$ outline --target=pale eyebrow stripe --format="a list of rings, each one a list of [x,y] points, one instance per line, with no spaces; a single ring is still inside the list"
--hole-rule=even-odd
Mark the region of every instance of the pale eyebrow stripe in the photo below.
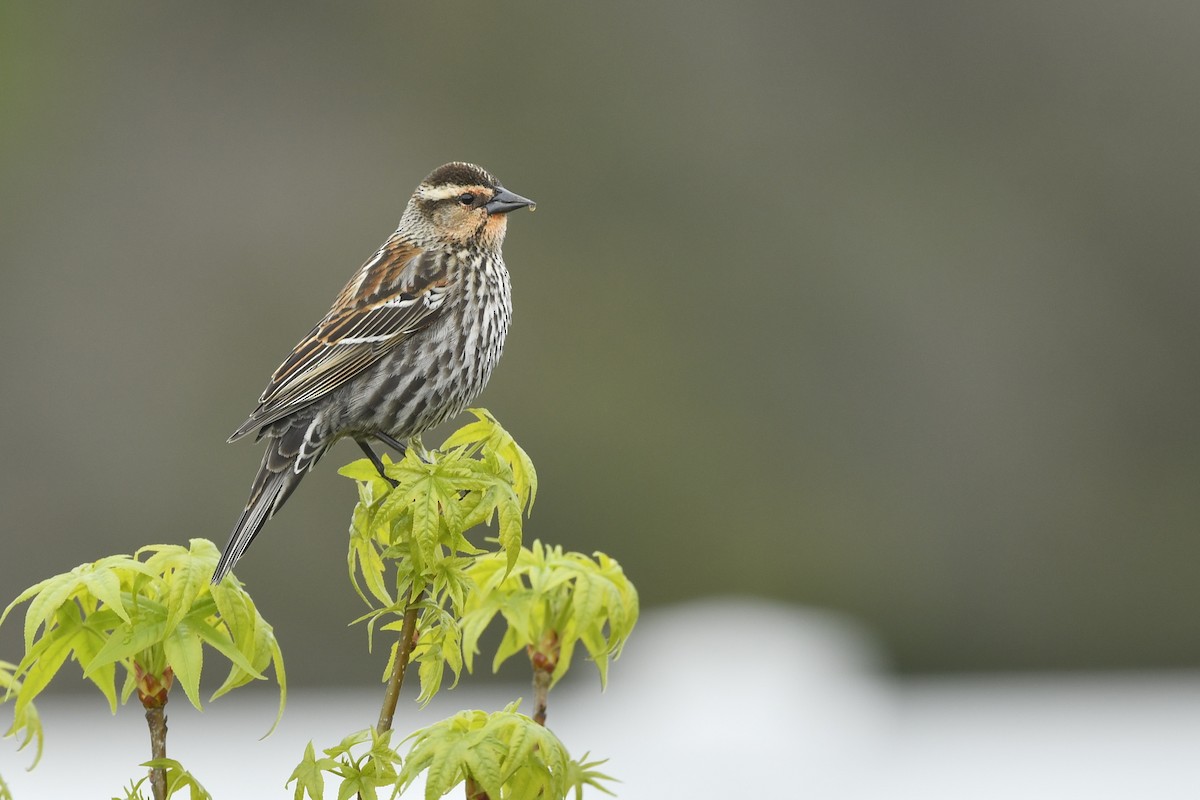
[[[449,199],[466,192],[481,193],[487,193],[492,191],[486,187],[475,185],[468,186],[462,185],[446,185],[448,186],[430,187],[422,187],[419,191],[420,196],[424,199],[434,201]]]

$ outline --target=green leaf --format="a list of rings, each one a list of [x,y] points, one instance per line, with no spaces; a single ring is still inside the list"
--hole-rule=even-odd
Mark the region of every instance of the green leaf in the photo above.
[[[354,797],[360,797],[365,799],[367,797],[375,798],[377,796],[371,786],[369,782],[364,780],[362,775],[356,770],[348,770],[349,774],[344,778],[338,792],[338,800],[348,800]]]
[[[123,624],[113,631],[111,636],[84,668],[84,676],[88,677],[97,668],[120,661],[130,660],[138,654],[160,643],[163,639],[166,628],[165,618],[159,621],[149,618],[140,620],[138,625]]]
[[[304,800],[305,795],[316,800],[324,797],[326,774],[338,780],[338,798],[358,797],[377,797],[376,788],[396,784],[396,766],[401,758],[389,745],[391,731],[379,734],[373,729],[366,729],[349,734],[337,745],[324,749],[325,757],[316,759],[312,742],[308,744],[303,758],[285,785],[297,784],[294,793],[294,800]],[[355,750],[361,750],[363,745],[369,743],[369,748],[360,755],[355,755]]]
[[[27,652],[17,668],[17,674],[21,677],[22,687],[15,704],[15,714],[20,714],[27,708],[55,676],[73,650],[79,630],[67,628],[58,632],[57,636],[44,636]]]
[[[379,474],[373,463],[368,458],[361,458],[342,467],[338,470],[338,474],[359,481],[371,481],[379,479]],[[385,453],[384,459],[389,459]],[[385,468],[388,462],[385,460]]]
[[[131,622],[130,616],[124,607],[121,591],[121,582],[117,572],[110,569],[92,569],[85,572],[82,576],[82,583],[92,595],[111,609],[125,622]]]
[[[270,735],[275,730],[282,718],[287,698],[287,683],[285,667],[281,649],[276,639],[272,636],[270,640],[270,652],[271,662],[280,691],[280,700],[275,720],[266,735]]]
[[[440,688],[446,666],[454,673],[454,685],[457,685],[463,664],[460,627],[453,615],[430,603],[425,603],[418,627],[418,642],[412,653],[412,659],[418,662],[421,691],[417,701],[422,706],[428,703]]]
[[[90,614],[82,623],[82,632],[74,638],[75,658],[85,668],[92,665],[97,655],[107,640],[112,623],[112,617],[101,612]],[[86,676],[101,692],[109,702],[110,711],[115,714],[117,706],[116,679],[116,663],[96,665]]]
[[[79,583],[79,576],[73,571],[55,577],[39,584],[42,588],[33,598],[27,611],[24,629],[24,644],[27,651],[31,648],[38,629],[43,626],[49,626],[58,610],[77,590]],[[25,596],[24,592],[18,599]]]
[[[240,651],[228,635],[218,627],[203,624],[194,626],[195,633],[208,644],[216,649],[236,666],[254,679],[259,680],[265,680],[265,676],[249,661],[244,653]]]
[[[145,762],[140,766],[164,769],[167,783],[167,798],[172,796],[184,789],[189,789],[191,800],[212,800],[212,796],[195,778],[192,774],[183,768],[178,760],[167,758],[162,758]],[[142,785],[140,780],[138,786]]]
[[[144,555],[150,554],[143,563],[148,571],[148,576],[160,579],[173,570],[183,559],[187,558],[189,554],[188,550],[179,545],[171,544],[145,545],[136,551],[135,557],[139,559]]]
[[[193,605],[201,592],[207,590],[215,567],[215,547],[213,552],[214,560],[210,562],[204,547],[205,540],[192,539],[190,553],[176,561],[170,578],[166,604],[167,610],[166,632],[170,633],[179,622],[193,610]],[[202,554],[197,557],[197,550]]]
[[[313,800],[323,800],[324,794],[324,779],[323,770],[316,758],[313,744],[311,740],[306,747],[303,758],[294,770],[284,786],[289,786],[295,781],[297,785],[294,794],[294,800],[304,800],[305,793]]]
[[[604,782],[616,782],[616,779],[595,769],[597,767],[607,762],[607,759],[595,761],[587,761],[590,754],[586,752],[583,757],[577,761],[571,760],[568,766],[568,785],[575,790],[575,800],[582,800],[584,786],[590,786],[610,796],[616,795],[601,783]]]
[[[477,422],[464,426],[450,436],[443,445],[443,449],[458,447],[482,446],[484,452],[493,454],[501,459],[508,467],[514,488],[521,499],[521,505],[530,510],[536,497],[537,477],[532,461],[525,452],[518,446],[513,438],[486,409],[470,408],[469,412],[476,416]]]
[[[512,710],[512,706],[504,711],[488,714],[481,711],[466,711],[416,732],[410,738],[413,743],[397,779],[397,790],[403,792],[422,771],[426,774],[426,799],[432,800],[446,794],[469,776],[492,797],[514,800],[532,800],[563,797],[566,791],[569,757],[559,740],[547,729]]]
[[[19,737],[20,743],[17,749],[22,750],[32,743],[36,742],[34,757],[29,769],[33,769],[40,760],[43,752],[44,736],[39,716],[35,706],[27,700],[14,712],[13,720],[9,728],[4,734],[4,738]],[[5,702],[12,693],[20,698],[22,683],[14,675],[17,666],[0,660],[0,703]]]
[[[498,505],[498,512],[500,532],[499,540],[506,556],[507,569],[511,571],[515,566],[520,554],[522,535],[522,519],[520,505],[515,494],[510,489],[506,492],[501,490],[500,501]]]
[[[202,640],[193,630],[191,624],[182,621],[166,637],[162,642],[166,661],[174,673],[176,679],[183,688],[187,697],[194,707],[201,711],[202,707],[199,696],[199,685],[203,663]]]
[[[149,782],[149,776],[147,775],[136,781],[131,780],[129,786],[125,788],[125,793],[123,797],[113,797],[112,800],[147,800],[146,795],[140,791],[141,787]]]
[[[361,573],[369,591],[382,605],[391,605],[395,602],[387,589],[385,580],[386,566],[372,540],[354,539],[351,544],[350,573],[357,592],[364,602],[371,606],[355,579],[356,571]]]

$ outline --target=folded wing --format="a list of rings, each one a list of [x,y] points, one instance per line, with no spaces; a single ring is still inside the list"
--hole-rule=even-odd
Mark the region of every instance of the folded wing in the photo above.
[[[386,354],[390,350],[430,324],[446,306],[452,285],[445,258],[424,252],[410,244],[393,238],[362,266],[340,294],[326,317],[297,345],[273,375],[254,412],[232,436],[231,441],[278,420],[336,390]]]

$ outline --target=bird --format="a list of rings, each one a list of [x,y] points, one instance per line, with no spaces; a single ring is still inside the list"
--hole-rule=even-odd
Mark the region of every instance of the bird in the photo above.
[[[325,452],[339,439],[352,438],[386,479],[384,465],[371,446],[372,440],[403,452],[407,442],[423,453],[420,434],[462,412],[484,389],[499,358],[512,318],[510,277],[501,252],[509,213],[536,203],[507,189],[487,169],[465,162],[450,162],[432,171],[410,197],[395,231],[354,274],[336,298],[329,311],[296,346],[273,373],[253,412],[228,440],[234,442],[253,432],[267,445],[249,497],[215,569],[212,583],[221,581]]]

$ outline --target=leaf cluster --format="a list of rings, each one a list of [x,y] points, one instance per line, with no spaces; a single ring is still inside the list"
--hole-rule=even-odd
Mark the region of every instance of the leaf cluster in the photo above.
[[[395,795],[407,789],[421,772],[426,772],[425,798],[431,800],[441,797],[469,778],[494,800],[536,800],[540,798],[561,798],[566,796],[572,771],[570,758],[564,746],[551,732],[524,715],[517,713],[515,702],[500,712],[464,711],[416,732],[409,737],[413,743],[400,772]]]
[[[492,554],[468,540],[467,533],[476,526],[495,523],[501,561],[511,569],[520,557],[524,516],[536,498],[537,478],[532,461],[488,411],[471,409],[477,420],[454,432],[438,450],[419,452],[411,447],[400,462],[386,464],[385,471],[396,486],[389,485],[366,458],[345,466],[340,473],[358,481],[359,500],[353,515],[347,566],[355,590],[371,610],[357,621],[367,621],[369,640],[380,621],[383,630],[401,631],[405,612],[412,607],[419,609],[418,642],[411,656],[418,664],[422,690],[419,700],[427,703],[441,686],[447,666],[457,680],[463,665],[461,635],[458,623],[473,583],[468,574],[477,557]],[[394,644],[385,675],[390,672],[399,646]]]
[[[531,548],[522,547],[522,519],[536,497],[537,477],[531,460],[488,412],[472,409],[477,420],[452,434],[438,451],[411,447],[400,462],[385,463],[386,481],[365,458],[340,470],[358,482],[359,502],[354,511],[347,562],[351,581],[370,611],[356,621],[367,621],[369,642],[376,628],[402,633],[389,655],[385,680],[406,657],[417,662],[421,688],[418,702],[427,703],[440,688],[448,668],[457,682],[464,667],[470,670],[483,633],[498,615],[508,626],[493,668],[526,647],[547,688],[568,670],[575,650],[581,644],[597,664],[603,683],[609,661],[619,655],[638,617],[638,594],[616,561],[599,552],[591,557],[534,542]],[[602,762],[572,761],[560,741],[538,722],[517,712],[515,703],[501,712],[466,711],[412,734],[409,753],[401,760],[388,744],[387,735],[370,730],[355,733],[318,757],[311,742],[288,784],[295,782],[295,800],[324,798],[326,775],[340,778],[338,798],[376,797],[376,790],[391,784],[394,798],[411,786],[421,772],[426,772],[425,798],[437,798],[467,780],[469,793],[478,790],[494,800],[580,796],[585,785],[607,792],[601,782],[611,779],[596,769]],[[495,537],[484,541],[468,539],[472,527],[496,522]]]
[[[103,693],[114,713],[118,702],[116,682],[118,666],[125,672],[119,696],[123,704],[136,689],[145,704],[156,691],[164,693],[178,680],[192,705],[200,709],[199,687],[206,644],[231,663],[224,683],[211,695],[211,700],[253,680],[265,679],[264,671],[272,666],[280,689],[280,715],[286,695],[286,681],[281,652],[272,630],[236,579],[229,576],[218,585],[209,584],[219,553],[212,541],[192,538],[189,546],[157,545],[143,547],[133,555],[110,556],[41,581],[20,594],[0,615],[0,625],[19,604],[29,602],[24,621],[25,655],[13,673],[23,683],[14,708],[19,719],[70,657],[79,663],[85,676]]]
[[[382,605],[381,613],[403,606],[405,597],[415,598],[427,586],[433,585],[435,594],[447,593],[453,601],[461,601],[461,586],[455,579],[455,563],[445,561],[456,553],[475,554],[483,552],[464,537],[466,530],[498,520],[498,542],[513,564],[522,538],[522,513],[529,511],[536,496],[537,478],[531,459],[487,411],[471,408],[478,420],[454,432],[438,450],[421,452],[411,447],[400,462],[386,464],[385,470],[395,487],[383,480],[369,460],[363,458],[341,469],[339,473],[359,481],[359,502],[352,521],[348,567],[355,590],[368,606]],[[398,567],[393,589],[385,578],[390,564]]]
[[[477,558],[467,573],[475,589],[468,595],[462,622],[462,636],[466,665],[469,671],[482,633],[498,614],[504,619],[507,628],[493,660],[493,672],[512,655],[524,648],[552,671],[551,686],[568,670],[576,644],[582,643],[599,670],[602,685],[606,683],[609,659],[618,658],[639,616],[638,594],[617,561],[598,551],[593,558],[574,552],[564,552],[561,546],[548,547],[535,540],[531,548],[522,548],[515,566],[510,569],[504,560],[491,555]]]
[[[315,800],[323,800],[325,787],[325,772],[340,779],[337,799],[344,800],[354,797],[377,797],[376,788],[396,785],[398,777],[396,768],[400,763],[400,756],[389,746],[391,730],[380,734],[372,728],[353,733],[333,747],[324,749],[325,757],[317,758],[311,741],[307,746],[304,757],[287,781],[289,786],[295,781],[294,800],[303,800],[306,796]],[[367,743],[371,746],[357,757],[352,750]]]
[[[579,799],[586,784],[611,794],[600,782],[613,780],[595,769],[601,762],[573,761],[555,735],[523,714],[516,713],[517,702],[500,712],[465,711],[413,733],[404,741],[411,742],[408,754],[402,759],[389,743],[392,731],[379,734],[372,728],[349,735],[337,745],[323,750],[324,757],[317,757],[312,742],[286,784],[295,784],[293,800],[324,800],[327,774],[339,779],[337,799],[378,797],[377,789],[392,787],[392,799],[407,790],[422,772],[426,773],[425,798],[439,798],[469,778],[495,800],[546,800],[565,797],[573,789]]]

